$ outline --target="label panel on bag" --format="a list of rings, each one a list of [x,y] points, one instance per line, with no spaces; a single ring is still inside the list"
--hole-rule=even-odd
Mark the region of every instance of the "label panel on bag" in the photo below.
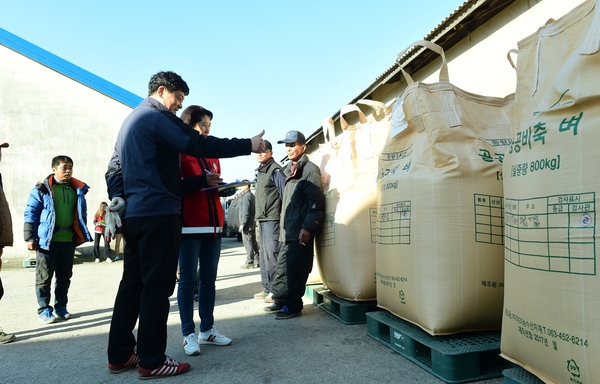
[[[410,244],[411,207],[411,201],[401,201],[392,203],[380,205],[377,211],[377,243],[382,244]]]
[[[316,237],[318,247],[330,247],[335,245],[335,221],[334,223],[335,216],[335,212],[326,212],[323,221],[320,231],[319,236]]]
[[[480,194],[474,194],[474,201],[475,223],[475,242],[504,245],[504,217],[503,196],[496,196]]]
[[[565,194],[523,199],[505,199],[505,259],[512,264],[525,268],[544,271],[583,275],[596,275],[595,214],[595,191],[586,193]]]
[[[336,231],[335,212],[326,212],[319,234],[316,238],[317,244],[320,247],[332,247],[336,245]],[[376,243],[376,234],[377,212],[377,208],[368,208],[369,214],[369,230],[370,236],[369,236],[371,243]]]

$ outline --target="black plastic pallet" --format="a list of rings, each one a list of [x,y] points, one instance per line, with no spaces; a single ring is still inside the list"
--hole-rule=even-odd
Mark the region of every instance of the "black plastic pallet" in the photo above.
[[[513,367],[515,368],[506,369],[501,372],[504,376],[504,384],[544,384],[544,382],[534,375],[530,373],[524,369],[520,367]]]
[[[351,301],[340,298],[327,289],[322,285],[312,287],[308,285],[305,291],[305,295],[312,299],[313,303],[345,324],[349,325],[358,324],[363,324],[367,322],[366,315],[367,312],[381,310],[377,306],[377,302],[372,300],[370,301]]]
[[[471,332],[441,336],[432,336],[417,326],[401,319],[385,311],[367,312],[367,334],[423,368],[446,383],[462,383],[500,377],[504,369],[511,368],[515,365],[500,356],[500,331],[489,331]]]

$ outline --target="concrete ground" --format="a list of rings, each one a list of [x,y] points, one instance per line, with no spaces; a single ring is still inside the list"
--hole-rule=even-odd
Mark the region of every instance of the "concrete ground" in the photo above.
[[[195,383],[443,383],[428,372],[366,334],[366,324],[346,325],[305,299],[305,308],[301,317],[287,320],[277,320],[262,310],[267,304],[253,298],[253,294],[261,290],[259,270],[243,270],[238,267],[244,263],[245,257],[242,245],[234,239],[224,239],[217,283],[217,300],[215,310],[215,328],[234,340],[231,346],[202,346],[201,355],[191,357],[184,354],[182,347],[182,338],[175,292],[171,300],[171,312],[168,323],[168,354],[177,360],[191,362],[192,370],[184,375],[161,379],[166,382]],[[0,345],[0,383],[58,383],[63,384],[126,383],[139,382],[134,370],[112,375],[107,369],[106,345],[113,304],[122,271],[122,262],[95,264],[91,258],[91,245],[77,249],[83,253],[77,257],[70,291],[68,308],[75,318],[47,325],[38,321],[34,285],[34,268],[24,268],[14,261],[7,262],[0,273],[6,294],[0,302],[0,328],[17,336],[16,342]],[[503,384],[503,377],[479,382],[489,384]],[[199,320],[197,314],[195,320],[198,327]]]

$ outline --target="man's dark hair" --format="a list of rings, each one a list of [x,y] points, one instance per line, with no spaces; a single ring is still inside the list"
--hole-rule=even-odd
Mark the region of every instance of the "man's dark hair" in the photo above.
[[[57,156],[52,159],[52,163],[51,168],[55,168],[59,166],[61,162],[62,163],[71,163],[69,164],[73,165],[73,160],[68,156],[64,155],[60,155],[58,156]]]
[[[183,122],[193,127],[205,116],[208,116],[212,121],[213,117],[213,113],[210,111],[200,106],[196,105],[191,105],[186,108],[182,113],[180,118],[184,121]]]
[[[152,95],[161,86],[163,86],[170,92],[180,91],[179,90],[183,91],[186,97],[189,93],[189,88],[184,80],[180,76],[175,73],[171,71],[161,71],[152,76],[149,82],[148,87],[148,96]]]

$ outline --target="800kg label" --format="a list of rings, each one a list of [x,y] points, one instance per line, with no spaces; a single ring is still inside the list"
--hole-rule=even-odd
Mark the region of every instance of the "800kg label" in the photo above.
[[[524,176],[529,172],[534,172],[546,170],[550,170],[552,171],[560,169],[560,155],[558,155],[554,158],[547,158],[531,161],[530,163],[526,163],[516,164],[511,166],[511,177],[515,177]]]

